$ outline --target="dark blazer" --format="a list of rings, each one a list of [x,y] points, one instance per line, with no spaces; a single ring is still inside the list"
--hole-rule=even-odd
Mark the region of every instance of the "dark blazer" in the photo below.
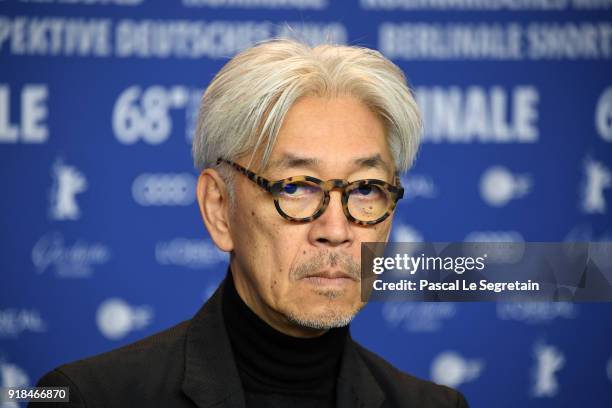
[[[192,408],[223,407],[244,408],[244,394],[224,325],[221,306],[223,290],[223,284],[192,318],[168,329],[126,346],[102,354],[61,366],[43,376],[36,386],[69,386],[70,403],[45,404],[32,402],[31,408],[51,407],[159,407]],[[462,394],[450,388],[425,381],[399,371],[380,357],[360,346],[348,335],[337,383],[336,399],[338,408],[370,407],[375,408],[405,407],[420,408],[449,407],[468,408],[467,403]]]

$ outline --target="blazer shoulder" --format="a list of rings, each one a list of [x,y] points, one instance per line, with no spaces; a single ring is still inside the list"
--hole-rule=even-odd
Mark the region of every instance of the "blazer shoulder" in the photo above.
[[[96,355],[61,365],[43,375],[36,386],[68,386],[71,403],[86,407],[86,401],[102,402],[108,398],[116,400],[117,396],[133,396],[134,400],[142,400],[143,395],[156,387],[164,387],[177,386],[177,384],[169,384],[173,379],[180,380],[184,364],[185,339],[190,320],[186,320],[174,326],[127,345]]]
[[[404,407],[419,406],[425,408],[469,408],[467,401],[462,393],[447,386],[437,384],[431,381],[425,380],[400,370],[375,353],[354,342],[357,351],[385,393],[392,406],[397,407]]]
[[[38,381],[36,385],[38,387],[68,387],[68,392],[69,402],[58,403],[32,403],[28,404],[28,408],[64,407],[68,408],[87,407],[76,384],[68,377],[60,371],[54,369],[43,375]]]

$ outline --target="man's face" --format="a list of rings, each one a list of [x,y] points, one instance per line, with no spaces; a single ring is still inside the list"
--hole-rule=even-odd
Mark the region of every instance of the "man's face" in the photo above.
[[[377,225],[358,226],[347,219],[342,209],[340,189],[330,192],[330,202],[324,213],[314,221],[303,223],[291,222],[281,217],[275,208],[272,196],[245,177],[237,175],[235,179],[236,206],[229,219],[229,228],[233,246],[231,265],[238,291],[251,309],[275,328],[288,334],[299,336],[315,335],[328,328],[346,325],[363,305],[360,294],[360,243],[371,241],[388,241],[392,216]],[[270,158],[270,166],[260,174],[271,181],[299,175],[308,175],[324,180],[335,178],[353,180],[372,178],[392,182],[394,163],[388,147],[382,122],[364,104],[353,98],[346,97],[334,99],[307,97],[299,100],[287,114]],[[236,161],[243,166],[247,165],[247,157]]]

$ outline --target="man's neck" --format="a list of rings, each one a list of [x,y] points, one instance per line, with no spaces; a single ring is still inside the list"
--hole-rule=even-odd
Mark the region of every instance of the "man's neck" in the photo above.
[[[223,316],[238,370],[246,390],[257,393],[271,394],[292,395],[326,399],[332,397],[343,351],[348,334],[348,327],[331,329],[316,338],[301,338],[288,335],[273,328],[255,314],[239,296],[229,271],[224,283],[223,306]]]

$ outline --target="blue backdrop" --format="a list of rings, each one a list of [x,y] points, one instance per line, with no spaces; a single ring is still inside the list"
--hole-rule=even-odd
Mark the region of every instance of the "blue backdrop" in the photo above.
[[[334,2],[322,0],[4,0],[0,8],[0,386],[33,385],[40,375],[57,365],[123,345],[192,317],[225,274],[227,257],[215,249],[204,228],[194,198],[195,171],[189,154],[199,97],[215,73],[236,52],[260,40],[279,35],[294,36],[312,43],[328,40],[377,48],[405,70],[425,116],[426,135],[414,169],[403,179],[408,198],[400,202],[393,232],[394,240],[463,241],[610,241],[612,236],[612,4],[610,0],[369,0]],[[404,370],[461,389],[474,407],[612,407],[612,304],[371,303],[351,326],[355,338]]]

